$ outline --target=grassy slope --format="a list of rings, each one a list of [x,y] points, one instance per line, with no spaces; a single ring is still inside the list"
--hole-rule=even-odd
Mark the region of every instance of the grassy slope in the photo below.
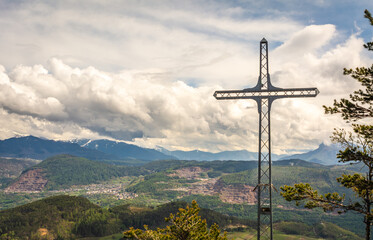
[[[323,222],[310,225],[304,223],[298,222],[280,222],[275,224],[274,225],[274,229],[281,233],[288,234],[305,236],[312,237],[319,237],[327,239],[346,240],[358,240],[363,239],[354,233],[353,233],[338,226],[332,223],[327,222]]]

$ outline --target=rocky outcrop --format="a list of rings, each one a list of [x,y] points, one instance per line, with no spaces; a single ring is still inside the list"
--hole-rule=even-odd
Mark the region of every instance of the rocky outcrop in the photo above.
[[[43,190],[48,181],[45,177],[42,169],[32,169],[22,174],[17,181],[12,184],[3,191],[7,192],[38,192]]]
[[[253,205],[257,203],[257,193],[253,191],[254,187],[249,185],[243,184],[227,185],[223,183],[217,178],[202,178],[201,174],[206,172],[209,170],[198,167],[190,167],[186,168],[178,169],[172,173],[168,176],[177,176],[181,178],[200,180],[187,186],[182,187],[175,189],[168,189],[171,190],[184,192],[188,195],[192,195],[196,194],[213,196],[214,195],[218,195],[221,201],[228,203],[237,204],[246,204]]]
[[[216,184],[217,179],[205,179],[191,184],[188,186],[183,187],[175,189],[170,189],[172,190],[186,192],[187,195],[208,195],[213,196],[211,195],[216,195],[217,193],[214,188],[215,182]]]
[[[254,187],[249,185],[244,184],[226,185],[223,184],[219,181],[218,180],[214,186],[215,191],[219,193],[219,196],[222,201],[228,203],[236,204],[240,204],[244,203],[246,204],[253,205],[257,203],[257,193],[253,191]]]
[[[208,170],[209,169],[204,169],[200,167],[186,167],[188,168],[183,168],[175,170],[174,173],[169,174],[169,176],[177,176],[181,178],[192,179],[197,179],[201,178],[201,174],[207,172]]]

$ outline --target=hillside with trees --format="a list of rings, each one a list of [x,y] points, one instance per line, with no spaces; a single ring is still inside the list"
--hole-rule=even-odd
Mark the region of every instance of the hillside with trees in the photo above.
[[[22,239],[29,237],[32,239],[40,239],[42,235],[47,236],[53,239],[59,238],[64,239],[75,238],[78,236],[101,236],[117,232],[119,228],[115,221],[108,221],[111,217],[109,212],[93,204],[88,200],[82,197],[64,196],[55,196],[11,209],[0,211],[0,235],[13,235]]]
[[[146,224],[152,229],[165,226],[164,219],[171,213],[175,213],[181,208],[186,206],[187,202],[173,202],[159,206],[155,209],[145,208],[133,208],[129,205],[123,205],[108,209],[104,209],[90,202],[87,198],[61,195],[39,200],[29,204],[6,210],[0,211],[0,238],[2,239],[6,236],[10,236],[22,238],[30,237],[33,239],[39,239],[43,233],[53,239],[59,238],[64,239],[94,236],[104,236],[119,232],[132,227],[141,228]],[[201,214],[207,221],[208,226],[217,223],[224,227],[231,225],[246,225],[253,223],[247,220],[243,220],[233,217],[226,216],[214,211],[206,209],[201,209]]]
[[[0,211],[0,239],[73,239],[85,237],[97,237],[115,234],[132,229],[144,229],[144,225],[147,225],[149,230],[155,230],[158,228],[165,228],[170,224],[164,220],[172,214],[175,214],[181,211],[180,209],[188,209],[188,203],[180,201],[163,204],[155,208],[150,208],[127,204],[105,209],[93,204],[87,198],[61,195],[47,198],[14,208]],[[315,224],[308,224],[297,222],[279,222],[275,224],[276,234],[283,236],[306,236],[310,239],[322,237],[324,239],[339,239],[360,240],[361,238],[349,231],[343,229],[333,224],[326,222]],[[228,236],[234,236],[236,232],[248,236],[255,234],[255,221],[225,215],[218,212],[203,208],[196,212],[200,217],[201,222],[205,219],[207,229],[214,229],[215,223],[220,227],[221,233],[228,230]],[[191,203],[192,209],[196,209]],[[343,238],[340,237],[343,232]],[[114,237],[111,239],[120,239]]]
[[[8,192],[1,193],[0,202],[4,209],[55,194],[63,194],[80,195],[86,197],[92,202],[103,207],[114,209],[117,205],[121,210],[115,214],[122,214],[129,210],[125,206],[142,206],[146,208],[157,208],[164,203],[182,200],[188,202],[195,200],[204,208],[213,210],[226,215],[243,219],[255,219],[256,211],[256,195],[253,191],[257,178],[256,162],[236,161],[218,161],[206,162],[173,160],[155,161],[142,166],[134,167],[111,165],[67,155],[60,155],[48,159],[24,172],[41,169],[44,178],[48,179],[44,189],[31,193],[13,193],[7,187]],[[326,192],[330,191],[343,190],[348,198],[354,199],[352,192],[341,187],[335,182],[335,178],[343,173],[350,173],[357,166],[325,166],[300,160],[292,160],[274,161],[273,174],[276,178],[275,186],[277,190],[281,184],[293,184],[302,180],[306,180],[318,186]],[[298,221],[307,224],[316,224],[321,221],[330,222],[358,234],[363,232],[359,217],[352,214],[345,214],[341,217],[320,212],[307,212],[285,201],[278,193],[274,191],[274,200],[275,222],[288,221]],[[153,224],[136,220],[128,220],[122,221],[123,226],[133,226],[140,227],[144,224]],[[154,216],[148,216],[143,219],[159,219]],[[49,191],[54,189],[59,189],[59,191]],[[167,217],[168,213],[160,218]]]
[[[102,182],[110,179],[125,176],[136,176],[147,173],[145,169],[141,168],[126,166],[118,166],[95,161],[80,157],[76,157],[69,155],[58,155],[49,158],[34,166],[24,171],[21,176],[12,183],[8,188],[16,188],[18,183],[20,184],[26,181],[30,183],[30,190],[32,190],[32,181],[35,181],[34,176],[36,174],[38,179],[42,178],[45,179],[45,185],[39,190],[53,190],[67,188],[74,185],[85,185]],[[29,172],[36,172],[27,178]]]

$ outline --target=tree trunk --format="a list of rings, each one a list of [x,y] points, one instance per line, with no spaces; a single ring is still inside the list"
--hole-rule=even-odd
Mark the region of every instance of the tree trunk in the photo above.
[[[366,224],[366,240],[371,240],[370,237],[370,223],[371,225],[369,217],[366,217],[366,222],[365,220]]]
[[[368,179],[369,186],[367,190],[366,201],[365,199],[366,205],[367,213],[365,217],[366,229],[366,240],[371,240],[370,235],[371,235],[370,231],[371,221],[371,201],[372,203],[371,196],[371,191],[370,186],[372,182],[372,173],[373,169],[372,165],[368,165],[369,168]]]

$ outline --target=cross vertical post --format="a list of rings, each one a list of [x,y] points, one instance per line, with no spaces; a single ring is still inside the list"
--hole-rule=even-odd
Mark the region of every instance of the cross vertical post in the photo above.
[[[244,99],[251,99],[257,102],[259,117],[259,140],[258,163],[258,183],[254,190],[257,190],[257,205],[258,209],[257,226],[257,239],[273,239],[273,223],[272,192],[273,184],[272,186],[271,157],[271,141],[270,118],[270,113],[272,102],[277,99],[283,98],[306,97],[316,97],[320,91],[316,88],[300,88],[284,89],[275,87],[271,84],[268,63],[268,42],[264,37],[260,42],[260,69],[258,82],[255,87],[241,90],[237,90],[215,91],[214,96],[217,100]]]
[[[258,183],[256,189],[257,189],[258,203],[258,217],[257,234],[259,239],[263,236],[264,239],[273,239],[272,224],[272,192],[271,165],[271,153],[270,130],[270,106],[271,102],[268,96],[260,99],[260,103],[258,104],[259,120],[259,141],[258,164]],[[270,79],[268,65],[268,43],[263,39],[260,43],[260,73],[258,82],[261,82],[261,90],[268,90],[268,84]]]

